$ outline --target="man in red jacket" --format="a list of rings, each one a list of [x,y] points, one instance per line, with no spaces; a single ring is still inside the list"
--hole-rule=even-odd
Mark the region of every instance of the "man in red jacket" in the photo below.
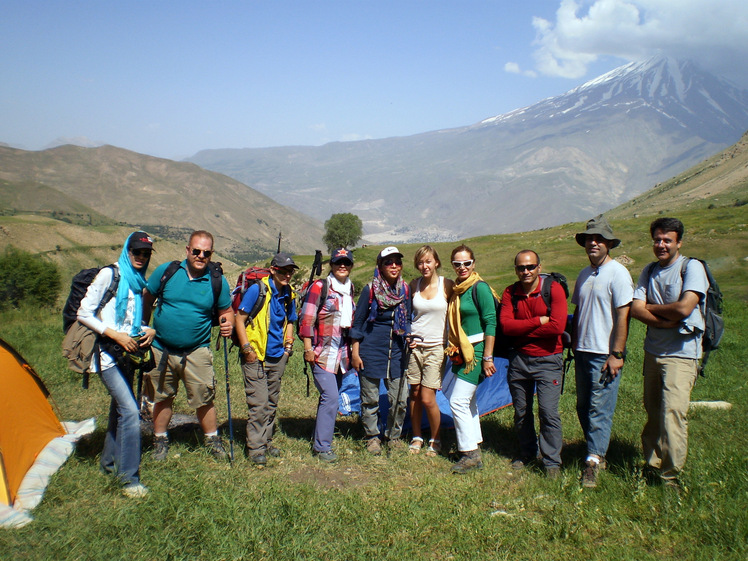
[[[509,361],[508,382],[513,401],[515,428],[519,441],[519,456],[511,462],[514,469],[522,469],[537,456],[538,442],[535,430],[533,410],[533,394],[537,392],[540,427],[540,451],[545,472],[548,477],[559,476],[561,463],[562,434],[561,421],[558,409],[563,371],[562,338],[567,318],[567,303],[564,288],[549,277],[540,275],[541,271],[540,259],[536,252],[524,249],[515,256],[515,270],[519,281],[507,287],[502,296],[500,323],[503,334],[512,338],[513,348]],[[550,293],[551,298],[550,307],[544,300],[541,294],[542,283],[552,282]]]

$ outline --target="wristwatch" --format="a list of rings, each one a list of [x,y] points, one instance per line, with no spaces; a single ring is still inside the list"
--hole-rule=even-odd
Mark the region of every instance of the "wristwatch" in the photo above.
[[[626,356],[626,351],[612,351],[611,350],[610,355],[617,359],[621,360],[625,360]]]

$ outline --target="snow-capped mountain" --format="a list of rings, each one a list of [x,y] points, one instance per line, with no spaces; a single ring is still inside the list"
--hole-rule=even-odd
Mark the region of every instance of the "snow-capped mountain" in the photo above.
[[[189,160],[199,165],[230,175],[284,204],[324,220],[336,212],[354,212],[362,218],[368,238],[378,241],[413,241],[464,237],[482,234],[519,231],[589,218],[633,197],[737,141],[748,128],[748,93],[688,62],[657,57],[643,62],[627,64],[559,96],[465,127],[398,138],[329,144],[324,146],[202,151]]]

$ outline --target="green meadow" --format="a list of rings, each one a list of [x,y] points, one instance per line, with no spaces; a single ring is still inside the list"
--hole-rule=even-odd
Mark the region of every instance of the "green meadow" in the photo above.
[[[684,490],[679,492],[644,478],[639,437],[645,418],[641,400],[642,325],[633,320],[606,471],[596,489],[581,489],[579,479],[585,448],[575,409],[574,372],[568,376],[561,402],[564,442],[562,477],[548,481],[540,470],[512,471],[509,464],[515,451],[511,406],[482,418],[485,469],[461,477],[450,473],[451,457],[410,456],[405,450],[371,458],[364,450],[357,418],[339,418],[335,446],[341,460],[333,466],[317,462],[309,453],[318,393],[312,384],[309,397],[300,351],[294,355],[284,377],[276,442],[284,452],[264,468],[255,468],[243,455],[246,412],[240,371],[235,351],[228,357],[236,462],[216,462],[202,449],[200,431],[190,422],[172,431],[172,447],[167,462],[152,462],[150,436],[143,437],[142,481],[152,492],[142,500],[127,499],[97,468],[110,399],[96,378],[85,391],[60,355],[61,323],[59,311],[24,309],[0,313],[0,334],[34,366],[49,388],[63,421],[97,417],[97,432],[80,442],[74,454],[53,478],[31,524],[18,530],[0,530],[0,559],[256,560],[489,559],[639,559],[748,559],[748,438],[746,433],[748,340],[748,205],[676,212],[686,225],[683,254],[707,259],[725,294],[725,337],[693,391],[692,401],[726,400],[733,406],[725,410],[694,408],[689,413],[689,456],[683,476]],[[512,258],[522,248],[536,249],[546,271],[561,271],[572,283],[587,260],[572,236],[584,227],[579,223],[525,233],[475,238],[466,242],[476,253],[478,271],[498,292],[514,280]],[[614,233],[624,241],[612,256],[623,256],[635,280],[652,257],[648,226],[652,216],[613,221]],[[228,440],[224,348],[215,352],[219,415],[226,444]],[[359,288],[370,278],[378,247],[356,249],[355,282]],[[400,246],[406,257],[405,277],[416,275],[410,258],[417,246]],[[445,265],[454,243],[436,244]],[[176,401],[177,412],[190,415],[182,390]],[[447,448],[454,445],[454,432],[448,429],[443,437]],[[308,267],[311,256],[298,259]]]

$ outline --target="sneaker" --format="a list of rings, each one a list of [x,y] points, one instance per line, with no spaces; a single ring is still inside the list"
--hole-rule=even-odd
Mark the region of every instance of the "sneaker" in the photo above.
[[[545,467],[545,474],[548,479],[555,479],[559,477],[561,473],[560,466],[549,466]]]
[[[529,462],[524,459],[520,458],[516,458],[512,460],[511,464],[511,468],[514,470],[521,470],[527,467],[527,466]]]
[[[212,436],[205,436],[205,445],[208,450],[215,459],[223,460],[227,458],[228,456],[225,450],[219,435]]]
[[[441,453],[441,445],[440,440],[434,439],[430,439],[428,448],[425,454],[428,457],[435,457]]]
[[[380,455],[382,451],[382,447],[380,439],[378,437],[374,437],[367,440],[366,445],[366,450],[371,454],[376,456]]]
[[[314,451],[313,454],[315,456],[321,461],[328,463],[333,463],[337,461],[337,455],[332,451],[320,452]]]
[[[139,484],[130,485],[123,488],[122,491],[123,495],[129,498],[141,498],[146,496],[149,492],[147,488],[141,484],[137,483]]]
[[[154,449],[152,455],[152,459],[156,461],[163,461],[167,458],[169,447],[169,440],[167,436],[156,436],[153,441]]]
[[[588,461],[583,471],[581,481],[583,487],[588,488],[595,488],[597,485],[597,481],[598,473],[600,468],[598,464],[594,462]]]
[[[260,452],[253,455],[249,455],[249,460],[258,466],[265,466],[267,463],[267,459],[264,453]]]
[[[272,457],[276,457],[276,458],[281,456],[281,450],[278,448],[274,446],[269,446],[266,451],[267,455],[271,456]]]
[[[483,467],[480,450],[476,448],[476,450],[465,452],[457,463],[454,464],[451,471],[457,474],[464,474],[479,469]]]

